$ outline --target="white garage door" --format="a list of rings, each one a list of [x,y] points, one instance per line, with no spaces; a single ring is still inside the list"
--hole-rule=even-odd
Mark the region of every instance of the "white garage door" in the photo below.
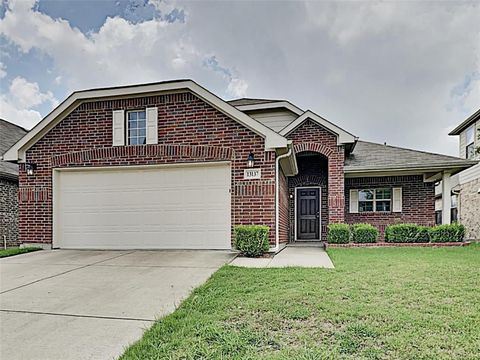
[[[55,171],[54,188],[54,247],[65,248],[128,249],[230,249],[230,168],[228,164],[204,164],[184,166],[169,166],[153,168],[117,168],[105,170],[93,169]]]

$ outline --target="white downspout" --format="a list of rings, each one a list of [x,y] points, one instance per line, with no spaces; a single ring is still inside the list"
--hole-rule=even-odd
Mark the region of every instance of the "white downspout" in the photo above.
[[[279,182],[279,161],[284,158],[290,156],[292,153],[292,149],[290,146],[288,152],[284,154],[277,157],[276,160],[276,167],[275,172],[276,176],[275,189],[275,243],[276,241],[275,247],[270,251],[277,252],[278,252],[279,248],[279,187],[280,189]]]

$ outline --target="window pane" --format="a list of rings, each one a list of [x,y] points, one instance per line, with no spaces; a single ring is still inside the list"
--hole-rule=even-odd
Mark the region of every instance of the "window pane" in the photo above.
[[[389,212],[390,210],[390,201],[376,201],[376,211],[383,212]]]
[[[391,199],[391,189],[377,189],[376,192],[376,199]]]
[[[146,144],[146,111],[131,111],[127,113],[128,115],[128,145],[137,145]]]
[[[359,204],[359,211],[362,212],[369,212],[373,211],[373,201],[360,201]]]
[[[466,134],[466,145],[468,145],[474,142],[474,126],[471,126],[471,127],[467,129]]]
[[[359,193],[359,199],[360,201],[373,200],[374,196],[374,191],[372,190],[360,190]]]
[[[466,157],[467,159],[471,159],[474,158],[475,154],[475,150],[473,142],[466,147]]]
[[[456,194],[452,195],[451,196],[451,208],[456,208],[458,203],[458,195],[454,195]]]
[[[451,211],[451,221],[452,223],[456,223],[458,220],[458,209],[456,208],[452,208]]]

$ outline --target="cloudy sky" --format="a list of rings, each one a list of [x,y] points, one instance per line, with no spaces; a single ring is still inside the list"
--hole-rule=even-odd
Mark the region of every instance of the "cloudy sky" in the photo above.
[[[457,139],[447,135],[452,128],[480,107],[480,2],[272,2],[189,2],[154,0],[86,0],[18,0],[1,2],[0,11],[0,117],[30,128],[74,90],[190,77],[225,99],[252,97],[288,99],[304,109],[310,109],[363,139],[447,154],[457,155]]]

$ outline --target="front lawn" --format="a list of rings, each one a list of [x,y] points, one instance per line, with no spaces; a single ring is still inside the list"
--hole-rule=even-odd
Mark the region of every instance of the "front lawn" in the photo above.
[[[33,247],[25,247],[23,248],[15,247],[13,248],[9,248],[0,250],[0,258],[2,258],[16,255],[30,252],[34,251],[41,250],[41,248]]]
[[[291,268],[281,269],[249,269],[226,266],[216,272],[208,282],[199,288],[172,314],[156,322],[140,341],[129,348],[120,359],[354,359],[480,359],[480,245],[455,248],[378,248],[330,249],[329,253],[335,265],[336,270]]]

